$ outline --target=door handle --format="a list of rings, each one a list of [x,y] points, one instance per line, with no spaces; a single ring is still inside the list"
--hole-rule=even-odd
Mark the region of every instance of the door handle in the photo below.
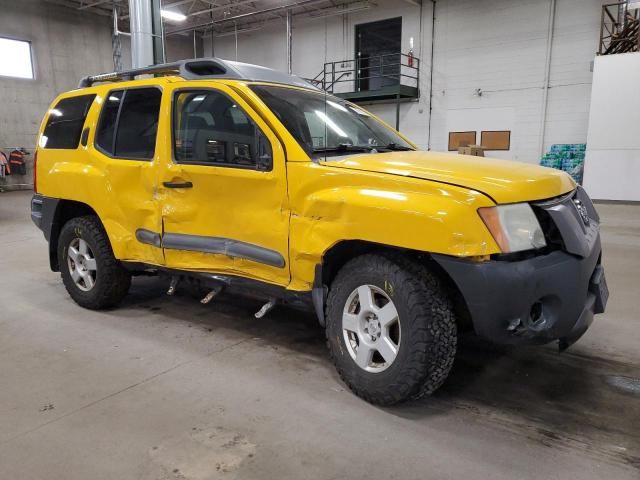
[[[194,184],[190,181],[180,182],[175,182],[170,181],[166,182],[163,182],[163,185],[167,188],[192,188]]]

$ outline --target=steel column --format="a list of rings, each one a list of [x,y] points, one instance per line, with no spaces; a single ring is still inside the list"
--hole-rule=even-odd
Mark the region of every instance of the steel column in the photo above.
[[[154,64],[166,63],[166,50],[164,30],[164,23],[161,16],[161,0],[152,0],[152,18],[153,40],[153,46]]]
[[[154,0],[129,0],[131,42],[132,68],[138,68],[148,66],[154,64],[154,40],[153,17],[153,6]]]

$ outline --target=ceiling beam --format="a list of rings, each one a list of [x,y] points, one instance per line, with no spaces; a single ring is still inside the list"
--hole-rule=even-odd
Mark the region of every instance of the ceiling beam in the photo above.
[[[316,19],[326,16],[338,15],[366,9],[377,6],[376,3],[370,0],[355,0],[337,4],[332,1],[324,0],[307,0],[256,11],[237,15],[230,17],[212,20],[205,23],[188,26],[165,33],[167,36],[184,33],[193,30],[212,29],[214,35],[221,34],[233,33],[235,30],[228,30],[216,31],[216,26],[232,23],[237,23],[239,34],[241,30],[249,29],[258,24],[263,25],[268,19],[262,18],[262,15],[277,15],[277,13],[291,8],[294,12],[294,17]],[[305,9],[301,11],[303,7],[316,7],[323,4],[326,5],[310,11]],[[239,20],[249,20],[239,24]],[[359,9],[354,7],[360,3]],[[298,14],[294,11],[298,9]],[[275,17],[280,20],[280,16]],[[254,20],[254,17],[259,17]]]
[[[214,13],[228,9],[234,8],[240,6],[249,6],[255,10],[255,6],[247,4],[253,4],[256,0],[240,0],[236,2],[204,9],[194,12],[189,13],[188,16],[195,16],[206,13]]]
[[[296,2],[246,13],[241,14],[219,19],[215,19],[207,22],[177,29],[166,33],[166,36],[188,31],[210,27],[216,24],[231,21],[235,21],[260,14],[266,14],[303,6],[315,3],[319,3],[327,0],[304,0]]]
[[[236,6],[251,3],[253,3],[257,0],[240,0],[236,2],[232,2],[215,6],[214,4],[209,2],[205,0],[199,0],[203,3],[210,4],[212,7],[204,11],[211,11],[215,12]],[[179,0],[162,6],[166,9],[173,7],[182,5],[193,2],[195,0]]]
[[[370,9],[373,5],[367,2],[357,1],[353,3],[363,3],[363,5],[339,10],[332,10],[333,7],[329,7],[325,9],[321,9],[307,13],[303,13],[301,16],[305,18],[314,19],[319,19],[334,16],[342,15],[361,11]]]
[[[326,1],[324,3],[328,5],[319,9],[309,10],[294,14],[294,18],[298,18],[307,19],[311,21],[321,19],[325,17],[366,10],[377,6],[377,4],[369,0],[355,0],[335,5]],[[262,19],[257,20],[237,25],[239,26],[237,31],[239,35],[244,33],[258,30],[266,26],[266,21]],[[235,30],[231,24],[231,28],[224,28],[221,30],[213,30],[213,37],[235,35]],[[350,7],[345,9],[335,10],[343,6]],[[225,22],[219,22],[217,25],[225,24]],[[212,28],[217,26],[213,24]]]
[[[95,1],[95,2],[84,5],[82,5],[83,2],[82,1],[80,6],[79,8],[78,6],[78,10],[83,10],[98,6],[105,3],[112,1],[110,0],[98,0],[100,1]]]
[[[72,9],[77,12],[78,10],[78,2],[70,0],[47,0],[47,3],[60,6],[65,7]],[[111,17],[112,15],[111,13],[106,11],[99,8],[96,8],[87,13],[97,14],[99,15]]]

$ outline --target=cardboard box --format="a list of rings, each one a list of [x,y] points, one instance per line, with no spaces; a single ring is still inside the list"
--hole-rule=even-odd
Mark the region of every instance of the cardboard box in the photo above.
[[[458,148],[458,152],[459,154],[475,156],[484,157],[484,154],[485,148],[479,145],[468,145],[470,146],[460,147]]]

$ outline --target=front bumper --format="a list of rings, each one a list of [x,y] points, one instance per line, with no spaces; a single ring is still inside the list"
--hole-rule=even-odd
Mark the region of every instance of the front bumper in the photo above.
[[[592,323],[594,315],[604,311],[608,297],[608,290],[601,261],[601,248],[599,232],[599,219],[590,201],[583,191],[576,193],[584,202],[588,202],[590,221],[577,223],[571,203],[575,199],[570,197],[542,205],[550,213],[564,240],[564,249],[518,261],[494,260],[480,263],[443,255],[433,255],[434,260],[441,265],[458,287],[464,298],[477,334],[494,342],[506,344],[543,344],[559,339],[561,349],[566,348],[580,338]]]

